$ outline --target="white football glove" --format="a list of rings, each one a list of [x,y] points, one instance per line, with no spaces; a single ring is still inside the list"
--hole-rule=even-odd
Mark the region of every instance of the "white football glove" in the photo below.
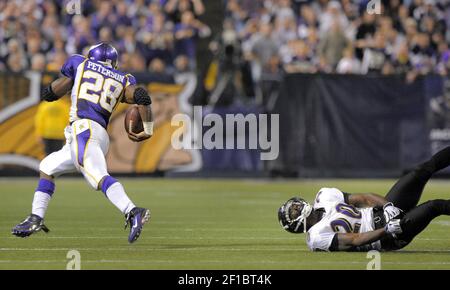
[[[400,223],[401,220],[399,219],[394,219],[390,221],[385,225],[385,232],[394,236],[394,237],[397,235],[402,233],[402,231]]]
[[[395,207],[392,202],[388,202],[390,203],[387,203],[383,206],[385,221],[387,223],[392,220],[398,217],[403,211],[399,208]]]

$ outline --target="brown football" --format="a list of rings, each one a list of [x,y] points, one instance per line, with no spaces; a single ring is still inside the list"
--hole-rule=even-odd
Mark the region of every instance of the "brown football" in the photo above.
[[[127,111],[125,116],[124,123],[125,129],[127,133],[129,133],[131,129],[132,132],[137,134],[143,131],[143,125],[141,117],[137,106],[131,106]]]

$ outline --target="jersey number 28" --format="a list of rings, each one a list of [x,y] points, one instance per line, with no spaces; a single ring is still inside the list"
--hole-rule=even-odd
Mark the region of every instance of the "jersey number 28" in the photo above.
[[[100,104],[100,106],[106,110],[111,113],[113,110],[118,100],[121,95],[123,89],[123,85],[119,82],[115,80],[110,78],[106,78],[102,75],[96,72],[90,71],[84,71],[82,78],[86,80],[94,80],[94,82],[85,81],[81,84],[78,95],[79,98],[84,99],[96,104]]]

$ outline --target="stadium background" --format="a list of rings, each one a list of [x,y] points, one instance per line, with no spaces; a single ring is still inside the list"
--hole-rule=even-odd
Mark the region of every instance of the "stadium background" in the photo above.
[[[368,1],[244,1],[217,1],[155,1],[1,1],[0,92],[0,135],[0,160],[2,172],[11,174],[11,163],[22,167],[19,173],[30,174],[29,169],[36,170],[39,161],[51,148],[51,139],[63,138],[51,133],[49,142],[45,143],[44,112],[33,118],[37,110],[37,100],[40,90],[54,78],[67,56],[74,53],[84,54],[89,46],[100,41],[112,43],[120,52],[120,69],[136,74],[140,83],[149,86],[157,101],[155,107],[157,118],[155,138],[142,145],[128,144],[120,129],[125,107],[121,107],[115,115],[111,131],[113,135],[112,149],[108,157],[112,173],[132,173],[181,174],[223,176],[302,176],[307,177],[354,176],[365,177],[396,176],[449,142],[447,75],[450,53],[448,46],[449,5],[443,1],[385,1],[380,15],[366,13]],[[208,106],[208,112],[229,113],[280,113],[280,157],[273,161],[261,162],[257,150],[170,150],[170,117],[179,112],[191,114],[194,105]],[[132,154],[121,154],[121,146],[130,146]],[[197,124],[195,130],[208,130]],[[249,139],[248,134],[236,138]],[[51,122],[63,123],[64,119]]]
[[[186,171],[222,175],[232,174],[299,176],[394,176],[423,159],[448,142],[447,119],[448,95],[445,91],[445,81],[449,64],[448,31],[449,6],[442,1],[387,1],[380,15],[366,13],[368,1],[206,1],[181,1],[2,1],[0,67],[2,72],[0,108],[10,110],[1,114],[1,158],[3,166],[14,162],[35,170],[44,155],[42,136],[45,125],[26,117],[34,114],[40,86],[49,84],[69,54],[83,54],[90,45],[102,41],[114,44],[120,52],[120,69],[137,74],[139,83],[150,86],[158,101],[155,107],[157,118],[155,138],[124,156],[119,149],[127,143],[120,131],[124,108],[118,109],[112,125],[113,143],[109,158],[111,171],[117,173],[161,173]],[[179,112],[192,115],[192,105],[209,106],[209,112],[232,113],[278,113],[281,117],[280,132],[281,154],[275,161],[263,162],[258,160],[258,150],[207,150],[184,152],[170,149],[170,117]],[[29,97],[30,106],[17,106],[18,102]],[[238,137],[248,139],[248,135]]]
[[[394,178],[450,142],[450,83],[447,76],[450,65],[450,2],[443,0],[382,0],[381,15],[367,14],[367,0],[217,0],[142,0],[80,1],[81,15],[67,8],[66,0],[0,0],[0,175],[5,176],[37,175],[39,161],[62,141],[58,129],[66,125],[67,98],[54,107],[39,107],[40,90],[55,78],[66,58],[73,53],[85,54],[90,45],[103,41],[112,43],[120,52],[120,70],[130,71],[153,95],[156,118],[156,133],[150,141],[135,145],[126,138],[123,128],[125,105],[121,105],[113,116],[110,131],[112,141],[107,161],[111,172],[129,176],[226,177],[297,177],[293,180],[262,179],[258,181],[243,179],[122,179],[125,186],[137,200],[151,205],[156,217],[152,230],[158,236],[145,235],[132,253],[120,243],[123,233],[116,230],[116,215],[103,208],[105,201],[81,187],[86,185],[81,178],[57,181],[60,192],[47,218],[56,237],[37,236],[39,249],[28,240],[18,242],[2,235],[1,268],[60,268],[65,265],[65,249],[81,247],[88,259],[86,268],[286,268],[362,268],[367,263],[364,255],[342,253],[333,257],[308,253],[297,237],[287,236],[278,227],[275,211],[281,202],[299,192],[310,201],[321,186],[337,186],[348,192],[370,191],[382,193],[388,190],[394,180],[341,180],[303,179],[310,177]],[[170,146],[170,118],[177,112],[191,114],[196,104],[216,113],[272,113],[280,115],[280,156],[274,161],[260,161],[258,150],[172,150]],[[448,219],[442,218],[408,248],[407,255],[385,255],[385,268],[448,268]],[[19,217],[16,209],[27,210],[35,181],[24,179],[0,179],[0,190],[3,195],[0,228],[5,234]],[[424,199],[448,196],[448,182],[433,183]],[[104,225],[100,234],[85,228],[87,220],[95,220]],[[287,262],[298,248],[303,260]],[[69,232],[62,220],[76,233]],[[67,213],[79,218],[67,219]],[[247,134],[236,137],[248,139]]]

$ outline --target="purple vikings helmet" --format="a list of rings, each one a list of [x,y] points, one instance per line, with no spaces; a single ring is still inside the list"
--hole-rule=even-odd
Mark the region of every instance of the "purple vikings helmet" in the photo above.
[[[91,47],[88,52],[88,57],[89,59],[94,60],[111,67],[115,69],[117,68],[118,60],[118,53],[116,49],[111,45],[105,43],[101,43]]]

